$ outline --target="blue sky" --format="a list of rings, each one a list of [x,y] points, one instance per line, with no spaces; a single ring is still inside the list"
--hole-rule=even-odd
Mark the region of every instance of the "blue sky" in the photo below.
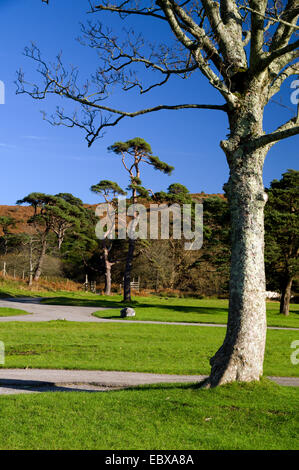
[[[26,95],[15,95],[16,70],[22,67],[28,79],[38,79],[34,64],[22,55],[24,47],[32,41],[38,45],[47,60],[53,61],[58,52],[62,50],[64,63],[79,65],[81,78],[88,77],[96,68],[98,61],[94,51],[82,46],[75,40],[80,33],[80,22],[98,19],[119,30],[120,25],[117,19],[109,14],[87,15],[88,2],[84,0],[50,0],[50,5],[42,4],[40,0],[0,0],[1,27],[0,36],[0,57],[1,61],[0,76],[6,87],[6,105],[0,105],[0,137],[1,169],[0,204],[12,204],[32,191],[49,193],[70,192],[87,203],[96,203],[99,199],[89,191],[90,186],[102,179],[116,180],[124,188],[127,184],[127,176],[116,156],[107,153],[107,147],[116,141],[129,139],[137,136],[145,139],[151,144],[154,154],[175,167],[174,173],[168,177],[145,167],[143,183],[154,191],[165,190],[172,182],[179,182],[187,186],[191,192],[203,191],[210,193],[222,192],[222,187],[228,178],[228,167],[219,143],[228,133],[228,125],[225,113],[205,110],[163,111],[132,119],[125,119],[117,126],[109,129],[103,138],[88,149],[82,130],[52,126],[42,119],[41,110],[51,113],[59,102],[55,99],[36,102]],[[135,91],[127,93],[116,93],[112,100],[121,109],[134,111],[148,105],[190,103],[222,104],[222,99],[199,73],[190,80],[176,80],[142,97]],[[272,179],[278,178],[289,168],[298,168],[298,156],[299,136],[277,143],[267,155],[264,173],[264,184],[268,186]],[[271,103],[266,110],[264,126],[266,130],[274,129],[281,123],[289,119],[295,111],[295,106],[290,103],[290,81],[285,84],[280,96],[275,96],[291,109]],[[134,20],[135,29],[151,35],[153,40],[158,41],[164,37],[165,27],[155,23],[147,23],[142,19]]]

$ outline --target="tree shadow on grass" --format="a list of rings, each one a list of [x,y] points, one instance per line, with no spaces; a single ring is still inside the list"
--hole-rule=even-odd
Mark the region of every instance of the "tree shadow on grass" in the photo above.
[[[17,380],[9,379],[0,379],[0,397],[1,395],[1,388],[13,390],[17,393],[32,392],[87,392],[91,393],[97,392],[116,391],[120,389],[120,387],[112,386],[110,387],[93,384],[57,384],[49,382],[43,381]]]
[[[56,297],[54,298],[48,298],[43,300],[41,304],[54,305],[64,305],[75,306],[90,307],[110,309],[115,308],[121,308],[125,306],[130,306],[134,308],[153,309],[151,308],[170,310],[182,313],[196,313],[203,314],[201,313],[212,314],[220,314],[227,313],[228,308],[216,307],[185,306],[179,305],[175,305],[152,303],[147,303],[136,301],[136,300],[129,303],[125,303],[121,301],[117,300],[107,300],[103,299],[95,300],[75,299],[71,299],[67,297]],[[112,316],[110,317],[104,317],[107,318],[115,318]]]
[[[8,389],[13,391],[17,394],[27,392],[44,392],[87,392],[91,393],[100,392],[110,392],[108,393],[119,392],[120,390],[140,392],[145,391],[179,389],[183,390],[192,389],[197,389],[199,385],[199,382],[177,383],[164,383],[130,386],[112,385],[90,384],[86,383],[80,384],[75,383],[71,384],[56,384],[51,382],[31,380],[1,379],[0,382],[0,397],[1,395],[1,389]]]

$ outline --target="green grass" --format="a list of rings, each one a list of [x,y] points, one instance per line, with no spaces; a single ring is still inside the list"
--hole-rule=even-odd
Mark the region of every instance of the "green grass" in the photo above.
[[[291,387],[280,387],[267,381],[257,384],[235,384],[224,386],[211,390],[202,390],[190,385],[155,385],[120,391],[92,393],[48,393],[29,395],[1,396],[0,413],[0,450],[15,449],[89,449],[130,450],[134,449],[165,450],[220,449],[243,450],[247,449],[286,450],[298,449],[298,409],[299,389]]]
[[[91,393],[58,392],[27,395],[0,396],[0,449],[107,449],[111,450],[132,449],[191,449],[268,449],[298,449],[298,409],[299,387],[282,387],[263,380],[258,384],[233,384],[210,390],[202,390],[193,385],[153,385],[118,391]],[[0,340],[5,342],[5,367],[111,370],[185,374],[209,374],[209,359],[222,343],[226,329],[194,326],[81,323],[61,321],[37,323],[10,322],[0,324]],[[148,320],[221,323],[227,320],[227,301],[214,299],[187,299],[150,297],[146,298],[136,297],[133,306],[137,313],[136,319]],[[13,285],[8,288],[0,283],[0,296],[48,296],[47,303],[115,308],[116,310],[98,312],[102,316],[113,318],[119,316],[121,296],[107,297],[86,293],[20,291]],[[264,369],[264,375],[298,376],[298,366],[292,365],[290,359],[292,342],[298,339],[298,331],[268,330]],[[291,316],[286,318],[278,314],[278,303],[268,302],[267,307],[268,324],[274,326],[298,326],[298,305],[291,305]]]
[[[155,298],[135,298],[133,305],[136,312],[136,317],[132,317],[126,318],[126,321],[142,320],[176,322],[185,322],[214,323],[225,324],[227,320],[228,301],[217,299],[167,299],[169,300],[161,299],[157,302]],[[299,305],[295,304],[291,305],[290,314],[287,318],[279,313],[279,303],[267,302],[267,322],[268,326],[288,327],[299,327]],[[93,313],[95,316],[101,318],[120,318],[120,310],[104,310]]]
[[[0,317],[16,316],[21,315],[26,315],[31,313],[18,309],[10,308],[6,308],[2,307],[4,308],[0,308]]]
[[[208,374],[210,370],[209,359],[222,343],[225,333],[225,329],[220,327],[213,327],[137,324],[89,323],[68,322],[61,320],[57,321],[34,323],[13,322],[7,323],[0,323],[0,341],[5,342],[6,360],[5,367],[12,368],[43,368],[109,370],[149,372],[175,374]],[[268,330],[264,372],[266,375],[293,376],[298,376],[298,366],[291,364],[290,356],[293,351],[290,347],[291,342],[298,339],[298,331],[290,331]]]
[[[179,322],[220,323],[225,324],[227,320],[228,301],[220,299],[207,299],[160,297],[156,296],[146,297],[142,297],[136,296],[130,304],[136,311],[136,317],[124,320],[126,321],[143,320],[156,321]],[[47,297],[42,303],[54,305],[87,306],[105,308],[108,310],[95,312],[95,316],[102,318],[120,318],[120,310],[123,306],[121,295],[105,296],[100,296],[95,294],[82,292],[52,291],[40,291],[20,290],[17,283],[12,281],[0,281],[0,297]],[[267,302],[267,318],[268,326],[289,327],[299,327],[299,304],[291,304],[290,309],[290,314],[287,318],[279,313],[279,302]]]
[[[124,320],[129,321],[140,320],[155,321],[180,322],[217,323],[225,324],[227,321],[228,301],[220,299],[169,298],[152,296],[153,297],[135,297],[130,304],[136,310],[136,317],[128,318]],[[60,295],[44,300],[43,303],[54,305],[66,305],[93,306],[108,309],[96,312],[95,316],[101,318],[120,318],[120,310],[124,305],[121,303],[122,297],[117,295],[111,296],[100,296],[87,293],[71,293],[67,296],[63,293]],[[279,313],[279,302],[267,302],[267,320],[268,326],[289,327],[299,327],[299,304],[291,304],[290,309],[290,314],[287,318]]]

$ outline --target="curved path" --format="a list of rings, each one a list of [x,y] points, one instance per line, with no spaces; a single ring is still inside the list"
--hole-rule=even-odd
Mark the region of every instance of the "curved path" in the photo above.
[[[79,322],[102,322],[133,324],[139,323],[146,324],[176,325],[189,326],[226,327],[226,324],[210,323],[173,322],[134,320],[130,321],[121,319],[112,319],[98,318],[92,315],[95,311],[108,310],[107,308],[95,307],[70,306],[48,305],[40,303],[43,298],[38,298],[34,299],[30,298],[13,298],[11,299],[0,300],[0,308],[3,307],[14,308],[23,310],[32,314],[33,315],[22,315],[6,317],[0,317],[0,322],[12,322],[16,321],[33,322],[38,322],[56,320],[63,320]],[[299,328],[281,327],[273,327],[269,326],[268,329],[281,330],[299,330]]]
[[[6,394],[27,393],[53,391],[106,391],[143,385],[170,383],[194,383],[202,381],[207,376],[197,375],[177,375],[113,371],[68,370],[34,369],[0,369],[0,395]],[[299,378],[293,377],[267,377],[271,380],[281,385],[290,386],[299,386]]]

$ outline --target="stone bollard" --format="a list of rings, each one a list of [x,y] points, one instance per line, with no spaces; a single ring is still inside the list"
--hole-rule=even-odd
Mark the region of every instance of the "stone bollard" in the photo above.
[[[132,317],[136,315],[134,314],[136,314],[134,309],[129,307],[125,307],[127,308],[124,308],[120,311],[121,315],[122,318],[127,317]]]

